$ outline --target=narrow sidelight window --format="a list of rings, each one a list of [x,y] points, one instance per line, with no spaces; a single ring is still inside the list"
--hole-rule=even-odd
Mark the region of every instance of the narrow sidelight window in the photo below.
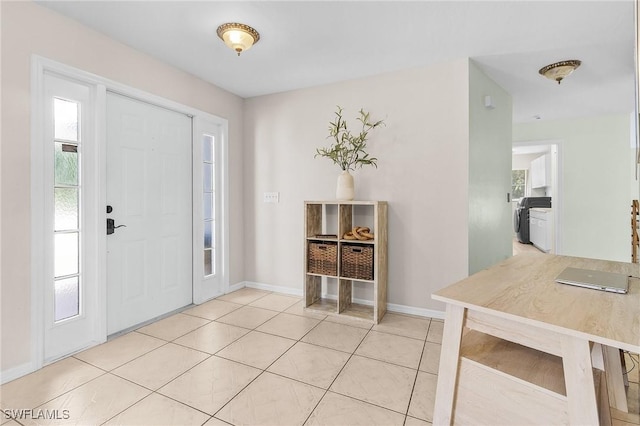
[[[213,135],[203,134],[203,191],[204,225],[204,276],[215,275],[215,243],[216,239],[215,230],[215,169],[215,139]]]
[[[80,181],[80,131],[79,127],[80,103],[58,98],[54,98],[54,138],[53,142],[54,158],[54,307],[54,321],[57,322],[80,315],[81,276],[80,265],[80,230],[81,226],[80,207],[81,188]]]

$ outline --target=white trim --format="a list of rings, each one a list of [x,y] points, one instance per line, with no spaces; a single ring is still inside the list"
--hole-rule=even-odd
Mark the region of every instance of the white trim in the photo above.
[[[34,54],[32,58],[40,63],[43,68],[59,74],[64,75],[89,84],[104,85],[107,90],[128,97],[132,98],[183,114],[191,116],[196,116],[207,117],[212,120],[228,121],[221,118],[197,109],[144,91],[115,81],[95,74],[72,67],[50,59]]]
[[[255,282],[247,281],[243,281],[244,287],[245,287],[263,290],[302,297],[303,295],[302,289],[293,288],[289,287],[278,286],[267,284]]]
[[[38,240],[32,243],[32,262],[34,298],[32,306],[33,327],[40,327],[40,334],[35,334],[32,339],[42,338],[42,342],[36,342],[32,349],[39,352],[32,362],[41,366],[80,349],[103,342],[106,338],[101,335],[98,324],[100,298],[97,293],[99,283],[97,270],[99,246],[99,233],[104,231],[97,212],[101,210],[98,205],[98,152],[94,149],[98,140],[95,124],[96,116],[95,104],[97,96],[97,86],[68,75],[36,65],[32,68],[41,73],[34,76],[33,91],[32,126],[36,127],[32,139],[33,147],[31,162],[31,170],[34,174],[32,198],[32,236]],[[81,287],[79,316],[57,324],[53,321],[52,292],[54,240],[54,218],[48,213],[53,211],[54,199],[52,190],[54,186],[53,178],[54,160],[52,147],[53,131],[47,125],[52,123],[52,95],[70,96],[82,105],[80,118],[81,174],[81,196],[79,232],[82,251],[79,268]],[[35,173],[33,165],[41,171]],[[85,283],[98,283],[89,286]],[[70,338],[61,340],[64,335]]]
[[[98,161],[94,165],[97,169],[97,180],[96,184],[99,189],[99,193],[94,198],[96,202],[96,210],[98,217],[96,224],[96,256],[98,257],[103,256],[104,262],[97,261],[95,267],[95,271],[97,282],[100,283],[96,289],[95,293],[98,300],[96,304],[97,313],[98,317],[95,325],[97,335],[106,341],[108,324],[107,323],[107,284],[106,245],[107,245],[106,234],[104,230],[104,225],[106,222],[106,213],[105,206],[107,205],[106,196],[106,160]],[[95,136],[97,147],[96,152],[99,159],[107,159],[107,148],[106,101],[106,86],[99,83],[96,87],[95,112]]]
[[[221,263],[222,264],[221,289],[223,293],[227,293],[230,283],[230,236],[229,232],[230,226],[230,209],[229,196],[230,192],[229,177],[229,133],[228,120],[221,118],[221,131],[222,171],[220,174],[222,180],[221,185],[222,190],[221,209],[222,215],[220,227],[218,228],[222,230],[221,235],[221,242],[223,249]]]
[[[43,120],[43,112],[42,103],[44,87],[44,64],[34,55],[31,62],[31,156],[30,160],[31,182],[31,234],[30,245],[31,263],[30,267],[31,279],[31,340],[31,362],[11,370],[18,370],[24,366],[30,365],[33,371],[42,368],[44,361],[44,290],[41,284],[44,280],[44,270],[45,250],[40,238],[44,233],[44,210],[43,206],[44,194],[44,184],[45,180],[43,166],[44,162],[43,143],[43,129],[41,124]]]
[[[413,307],[409,306],[396,304],[387,303],[387,311],[392,312],[413,315],[417,316],[444,320],[445,316],[445,312],[443,311],[434,310],[430,309]]]
[[[226,293],[230,293],[241,289],[247,287],[246,282],[242,281],[230,286],[229,286]]]
[[[446,312],[397,304],[387,303],[387,311],[391,312],[444,320]],[[263,283],[248,281],[243,281],[232,286],[233,290],[230,287],[230,292],[238,290],[244,287],[270,291],[285,294],[293,295],[302,297],[303,293],[301,289],[271,285]],[[364,305],[373,306],[373,301],[362,299],[353,299],[353,302]],[[336,295],[326,294],[322,294],[322,298],[333,300],[338,300]]]
[[[43,207],[45,178],[43,168],[44,161],[43,150],[42,107],[45,71],[53,73],[95,87],[95,111],[96,125],[94,131],[99,147],[97,153],[101,159],[106,159],[106,110],[105,105],[106,91],[117,93],[185,114],[191,117],[219,124],[222,132],[222,185],[223,190],[221,236],[224,257],[222,263],[222,275],[223,291],[227,291],[229,284],[229,236],[228,232],[229,210],[228,194],[229,190],[228,165],[228,121],[205,112],[73,67],[33,54],[31,60],[31,149],[30,186],[31,214],[30,268],[31,276],[30,331],[31,361],[2,373],[4,377],[20,376],[39,369],[44,365],[44,290],[42,286],[44,272],[42,266],[45,260],[45,249],[40,242],[40,236],[44,234],[45,215]],[[99,230],[92,255],[97,266],[95,277],[98,281],[96,292],[99,303],[96,314],[100,316],[95,325],[96,342],[105,341],[107,332],[106,283],[106,236]],[[105,209],[99,207],[106,205],[106,173],[105,160],[98,161],[98,177],[94,185],[99,188],[96,203],[98,213]],[[107,217],[103,211],[102,216]]]
[[[192,250],[194,255],[193,264],[193,278],[194,282],[193,295],[193,304],[200,304],[218,295],[225,294],[229,287],[229,228],[228,224],[229,212],[228,196],[229,192],[228,145],[228,121],[223,119],[212,119],[208,117],[194,116],[193,121],[193,151],[192,155],[193,171],[192,197],[193,209],[193,233]],[[215,249],[217,270],[213,277],[203,277],[203,207],[202,203],[203,189],[201,135],[214,132],[216,139],[215,148],[215,184],[216,204],[215,219],[216,229],[215,234],[220,236]],[[218,194],[223,194],[220,200]]]
[[[36,370],[34,367],[33,363],[29,362],[17,366],[0,372],[0,386],[32,372]]]

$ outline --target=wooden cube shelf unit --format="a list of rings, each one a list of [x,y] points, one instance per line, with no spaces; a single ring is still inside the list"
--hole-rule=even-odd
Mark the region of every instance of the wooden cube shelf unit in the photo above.
[[[324,314],[346,316],[377,324],[385,314],[387,301],[387,203],[383,201],[305,201],[305,222],[304,267],[305,274],[304,299],[306,309]],[[353,302],[354,283],[365,283],[362,285],[372,287],[373,300],[358,304]],[[375,237],[371,240],[351,240],[343,238],[346,233],[352,230],[355,226],[368,226]],[[337,280],[337,296],[322,297],[322,277]]]

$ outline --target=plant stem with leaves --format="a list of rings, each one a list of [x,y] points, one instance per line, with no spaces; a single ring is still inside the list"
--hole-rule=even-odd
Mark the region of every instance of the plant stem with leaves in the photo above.
[[[320,156],[329,158],[344,171],[353,170],[360,168],[364,165],[372,165],[377,168],[377,158],[370,156],[366,150],[367,146],[366,142],[370,131],[384,124],[383,120],[372,122],[370,118],[370,114],[362,109],[360,109],[357,119],[362,125],[361,131],[357,135],[352,134],[348,127],[347,123],[342,114],[343,109],[338,105],[335,114],[335,119],[329,123],[329,134],[328,138],[333,138],[334,142],[329,147],[316,149],[316,153],[314,157]]]

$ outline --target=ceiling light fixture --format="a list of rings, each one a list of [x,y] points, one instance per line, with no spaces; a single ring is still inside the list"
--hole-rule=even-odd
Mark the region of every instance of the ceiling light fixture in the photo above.
[[[539,70],[540,74],[550,79],[558,82],[558,84],[566,77],[570,74],[581,65],[581,60],[565,60],[545,66]]]
[[[224,42],[227,46],[237,52],[238,56],[243,52],[249,49],[260,40],[260,35],[255,29],[247,25],[239,23],[226,23],[219,26],[217,30],[217,34]]]

